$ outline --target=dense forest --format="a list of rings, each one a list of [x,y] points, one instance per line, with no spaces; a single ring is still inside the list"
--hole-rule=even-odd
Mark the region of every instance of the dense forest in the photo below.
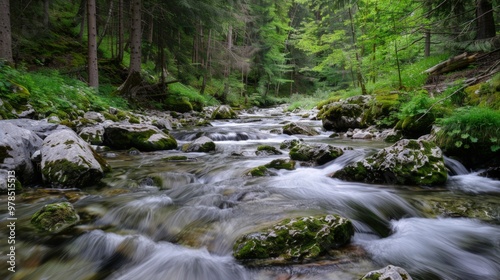
[[[355,95],[371,95],[392,107],[389,111],[375,117],[377,125],[391,127],[417,115],[412,122],[431,116],[431,122],[448,116],[458,107],[479,106],[497,114],[500,104],[498,97],[499,39],[497,34],[499,19],[499,2],[495,0],[391,1],[365,0],[334,1],[316,0],[239,0],[229,1],[207,0],[121,0],[111,1],[89,0],[61,0],[17,1],[1,0],[0,56],[3,60],[0,71],[0,91],[18,112],[27,99],[41,118],[55,114],[64,119],[75,118],[67,110],[71,99],[81,109],[88,109],[89,105],[102,109],[108,106],[127,106],[180,111],[201,110],[204,106],[228,104],[236,108],[263,107],[287,103],[288,109],[322,107],[326,104]],[[15,118],[15,112],[3,105],[2,118]],[[93,101],[78,101],[83,95],[78,92],[89,94]],[[491,141],[493,150],[498,151],[497,141]],[[13,84],[25,89],[12,92]],[[481,90],[483,98],[473,93]],[[61,92],[52,96],[55,87]],[[72,86],[60,88],[60,83]]]

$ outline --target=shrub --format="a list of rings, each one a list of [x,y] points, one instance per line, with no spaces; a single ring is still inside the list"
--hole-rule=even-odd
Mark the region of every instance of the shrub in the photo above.
[[[456,157],[462,161],[466,166],[475,167],[481,167],[494,166],[500,164],[500,111],[495,110],[483,107],[474,107],[470,108],[462,108],[457,110],[449,117],[438,121],[443,126],[436,136],[436,142],[444,151],[446,155]]]

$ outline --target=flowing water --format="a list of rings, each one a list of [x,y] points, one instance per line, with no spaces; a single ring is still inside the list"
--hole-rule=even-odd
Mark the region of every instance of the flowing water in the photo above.
[[[451,175],[447,185],[439,188],[361,184],[332,179],[328,175],[348,164],[359,160],[388,145],[382,141],[333,139],[325,132],[318,136],[301,138],[307,142],[320,142],[342,147],[352,147],[343,156],[322,166],[299,165],[294,171],[280,170],[275,176],[251,177],[246,175],[249,170],[278,158],[289,158],[285,149],[282,155],[258,156],[255,152],[259,145],[279,146],[283,141],[298,138],[271,132],[282,127],[284,121],[296,121],[320,129],[321,123],[292,114],[284,115],[280,108],[259,110],[252,114],[242,114],[238,120],[212,122],[212,127],[179,129],[172,132],[181,145],[204,135],[216,140],[216,153],[183,153],[179,151],[151,152],[133,156],[119,151],[106,155],[114,170],[104,180],[107,186],[100,189],[35,191],[19,197],[16,234],[17,273],[11,273],[3,269],[0,276],[9,279],[132,279],[202,280],[341,279],[358,279],[369,271],[391,264],[403,267],[416,279],[500,279],[500,182],[478,176],[451,159],[446,159]],[[313,262],[291,264],[269,263],[240,263],[232,257],[232,246],[238,237],[288,217],[335,212],[352,220],[356,231],[350,245]],[[68,199],[73,202],[82,219],[81,223],[70,231],[54,237],[38,233],[30,226],[29,219],[42,205]],[[8,248],[5,241],[0,244],[2,264],[6,264]],[[169,161],[164,159],[174,155],[186,155],[186,160]],[[1,226],[5,228],[7,213],[1,212]],[[2,229],[0,239],[6,241],[7,233]]]

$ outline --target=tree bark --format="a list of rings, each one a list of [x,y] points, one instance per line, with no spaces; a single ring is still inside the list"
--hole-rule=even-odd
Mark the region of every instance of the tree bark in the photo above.
[[[491,0],[477,0],[476,4],[477,30],[476,39],[480,40],[481,39],[485,39],[495,37],[496,35],[495,25],[493,12],[493,8]]]
[[[44,14],[43,23],[45,28],[47,29],[49,28],[49,24],[50,8],[50,0],[44,0]]]
[[[8,62],[13,63],[12,46],[11,28],[10,17],[10,5],[9,0],[0,0],[0,59],[6,60]]]
[[[123,0],[119,0],[118,3],[118,39],[117,56],[117,60],[120,64],[122,62],[124,54],[124,33],[123,12]]]
[[[132,19],[131,30],[131,47],[129,71],[129,74],[126,80],[118,89],[121,94],[131,99],[135,98],[138,89],[142,82],[141,73],[141,37],[142,33],[141,22],[141,11],[142,5],[141,0],[133,0],[131,4]]]
[[[131,42],[129,74],[135,72],[139,72],[140,74],[141,68],[141,34],[142,36],[141,27],[141,0],[133,0],[131,4],[132,5],[131,9],[132,14],[131,35]]]
[[[435,75],[443,74],[449,72],[465,67],[472,63],[476,60],[477,56],[477,54],[468,55],[467,53],[463,53],[463,54],[453,57],[430,68],[424,71],[424,73]]]
[[[88,82],[89,86],[96,88],[99,86],[98,66],[97,53],[97,39],[96,16],[96,5],[95,0],[87,0],[88,34]]]

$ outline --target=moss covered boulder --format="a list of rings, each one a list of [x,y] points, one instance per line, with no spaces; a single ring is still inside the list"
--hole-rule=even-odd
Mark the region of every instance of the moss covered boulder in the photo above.
[[[273,160],[269,163],[268,164],[256,167],[251,170],[250,170],[248,174],[255,177],[260,176],[272,176],[276,175],[276,173],[269,169],[281,170],[279,169],[294,170],[295,168],[295,164],[296,164],[294,160],[286,159],[276,159],[274,160]]]
[[[283,128],[283,133],[289,135],[297,135],[297,134],[310,136],[314,136],[319,134],[316,130],[310,127],[300,124],[293,122],[286,124]]]
[[[350,128],[364,128],[367,126],[363,121],[363,112],[369,108],[372,96],[362,95],[352,97],[339,101],[330,103],[323,106],[318,114],[318,118],[322,120],[323,127],[327,130],[346,131]]]
[[[204,136],[202,136],[193,141],[193,142],[183,145],[182,150],[185,152],[204,152],[206,153],[211,151],[215,151],[216,147],[215,142],[214,144],[213,140],[208,137]]]
[[[43,142],[41,150],[41,169],[44,182],[55,187],[70,188],[78,188],[85,187],[97,184],[103,176],[105,171],[109,169],[109,165],[82,139],[77,136],[76,133],[70,130],[62,130],[49,135]]]
[[[344,152],[341,148],[326,144],[308,144],[302,143],[293,147],[290,151],[290,158],[294,160],[303,161],[310,161],[320,165],[324,164],[341,156]]]
[[[238,116],[232,109],[230,106],[226,105],[222,105],[217,108],[214,111],[211,116],[212,119],[236,119]]]
[[[250,233],[239,238],[235,243],[233,249],[233,254],[236,259],[260,259],[279,258],[290,261],[309,259],[313,259],[325,254],[328,250],[340,247],[349,242],[354,233],[354,229],[350,220],[336,215],[325,215],[321,216],[311,216],[286,219],[274,225],[257,232]]]
[[[52,233],[56,233],[61,231],[66,228],[75,224],[80,220],[79,216],[76,212],[72,204],[68,202],[62,202],[58,203],[48,204],[34,214],[31,219],[31,223],[40,230],[47,231]]]
[[[261,145],[259,146],[258,146],[256,151],[255,154],[259,156],[277,155],[281,155],[283,153],[276,148],[272,146],[266,145]]]
[[[116,149],[125,149],[136,148],[141,151],[169,150],[177,148],[177,141],[171,136],[161,131],[156,127],[151,125],[137,124],[113,124],[106,127],[104,133],[104,144]]]
[[[447,179],[447,174],[441,149],[431,142],[423,140],[412,140],[404,139],[397,142],[393,145],[380,151],[374,155],[354,164],[345,167],[334,174],[333,177],[344,180],[371,183],[410,185],[443,185]]]

